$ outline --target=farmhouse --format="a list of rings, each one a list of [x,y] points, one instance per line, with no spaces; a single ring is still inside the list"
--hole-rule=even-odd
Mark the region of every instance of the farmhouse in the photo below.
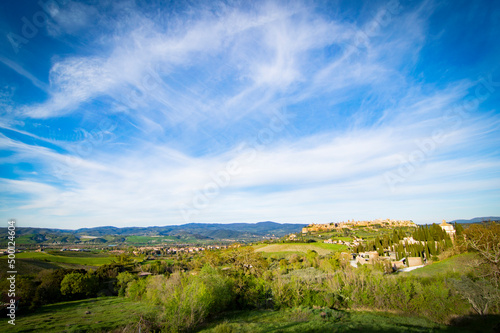
[[[423,262],[421,257],[408,257],[408,264],[407,262],[408,267],[412,267],[419,266],[423,265]]]

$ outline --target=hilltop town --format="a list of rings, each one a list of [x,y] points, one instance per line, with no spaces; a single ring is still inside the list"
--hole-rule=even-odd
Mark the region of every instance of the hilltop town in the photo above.
[[[330,231],[346,229],[351,229],[359,227],[375,228],[386,227],[416,227],[415,223],[410,220],[399,220],[383,219],[379,219],[364,221],[356,221],[353,219],[346,222],[334,222],[322,224],[318,224],[312,223],[302,229],[302,233],[324,231]]]

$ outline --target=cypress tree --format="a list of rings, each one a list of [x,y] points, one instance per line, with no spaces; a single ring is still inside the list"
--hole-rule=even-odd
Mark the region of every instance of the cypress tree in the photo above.
[[[427,242],[430,254],[432,256],[436,254],[436,250],[434,241],[432,240],[431,240]]]
[[[396,228],[395,230],[394,228],[393,233],[392,239],[394,244],[398,244],[400,239],[399,238],[398,234],[397,233]]]

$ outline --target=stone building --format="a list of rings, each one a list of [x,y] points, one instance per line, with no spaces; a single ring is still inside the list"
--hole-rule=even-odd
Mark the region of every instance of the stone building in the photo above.
[[[448,223],[444,220],[443,221],[439,226],[443,229],[452,239],[456,236],[455,235],[456,232],[453,225]]]

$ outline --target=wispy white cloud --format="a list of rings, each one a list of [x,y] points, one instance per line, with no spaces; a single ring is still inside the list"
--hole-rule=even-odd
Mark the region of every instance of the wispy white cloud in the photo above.
[[[50,72],[50,87],[51,97],[43,103],[22,108],[26,116],[44,118],[63,115],[76,110],[81,104],[103,95],[111,96],[142,116],[146,114],[157,122],[165,121],[156,113],[160,110],[169,122],[188,121],[192,124],[201,120],[222,118],[228,122],[265,107],[276,94],[285,90],[292,84],[306,81],[310,70],[317,71],[314,60],[309,53],[331,44],[345,43],[352,35],[349,25],[314,17],[310,9],[304,6],[284,7],[270,5],[251,12],[243,12],[237,9],[226,8],[222,15],[200,14],[201,19],[183,25],[173,26],[171,31],[164,33],[151,21],[142,17],[131,17],[130,30],[111,41],[111,52],[105,56],[73,57],[56,62]],[[190,68],[191,72],[179,82],[179,71]],[[207,72],[207,76],[196,79],[200,65]],[[255,98],[267,92],[267,97]],[[203,92],[211,89],[209,96]],[[212,62],[219,66],[212,67]]]
[[[36,166],[37,175],[26,175],[14,180],[4,177],[0,179],[11,207],[2,206],[1,216],[12,214],[33,224],[59,226],[69,220],[72,226],[159,224],[195,222],[218,222],[266,220],[305,222],[377,217],[410,218],[423,222],[467,211],[452,202],[465,202],[470,192],[475,192],[475,200],[499,198],[498,157],[493,153],[474,156],[474,147],[497,147],[498,116],[456,113],[449,117],[449,110],[459,108],[476,83],[471,80],[451,82],[443,89],[419,82],[410,74],[425,42],[426,20],[433,6],[421,6],[415,9],[400,8],[381,24],[381,15],[389,9],[382,6],[367,22],[349,22],[327,16],[302,3],[286,6],[270,3],[245,9],[221,5],[218,12],[199,10],[188,19],[173,19],[166,27],[138,12],[127,17],[129,29],[118,23],[113,36],[100,36],[109,43],[104,48],[55,60],[50,70],[49,98],[43,103],[18,106],[16,116],[43,120],[83,112],[104,113],[103,117],[124,116],[116,129],[117,138],[90,143],[91,150],[82,153],[82,141],[49,140],[47,146],[37,146],[6,135],[0,135],[0,147],[13,153],[1,159],[6,166],[26,161]],[[76,8],[80,21],[71,22],[71,12],[61,10],[57,24],[68,31],[76,31],[89,24],[91,9],[83,5]],[[291,117],[282,129],[271,129],[273,113],[283,109],[289,110]],[[324,126],[325,118],[318,118],[311,127],[302,124],[312,113],[330,111],[332,126]],[[238,164],[230,177],[223,176],[232,161]],[[396,184],[387,181],[387,173],[399,176]],[[398,170],[404,167],[412,168],[403,177]],[[20,134],[28,134],[12,126],[4,125]],[[133,128],[132,136],[127,138],[126,126]],[[211,147],[206,138],[222,144]],[[190,145],[205,148],[194,153]],[[414,156],[420,156],[417,162],[408,163]]]

